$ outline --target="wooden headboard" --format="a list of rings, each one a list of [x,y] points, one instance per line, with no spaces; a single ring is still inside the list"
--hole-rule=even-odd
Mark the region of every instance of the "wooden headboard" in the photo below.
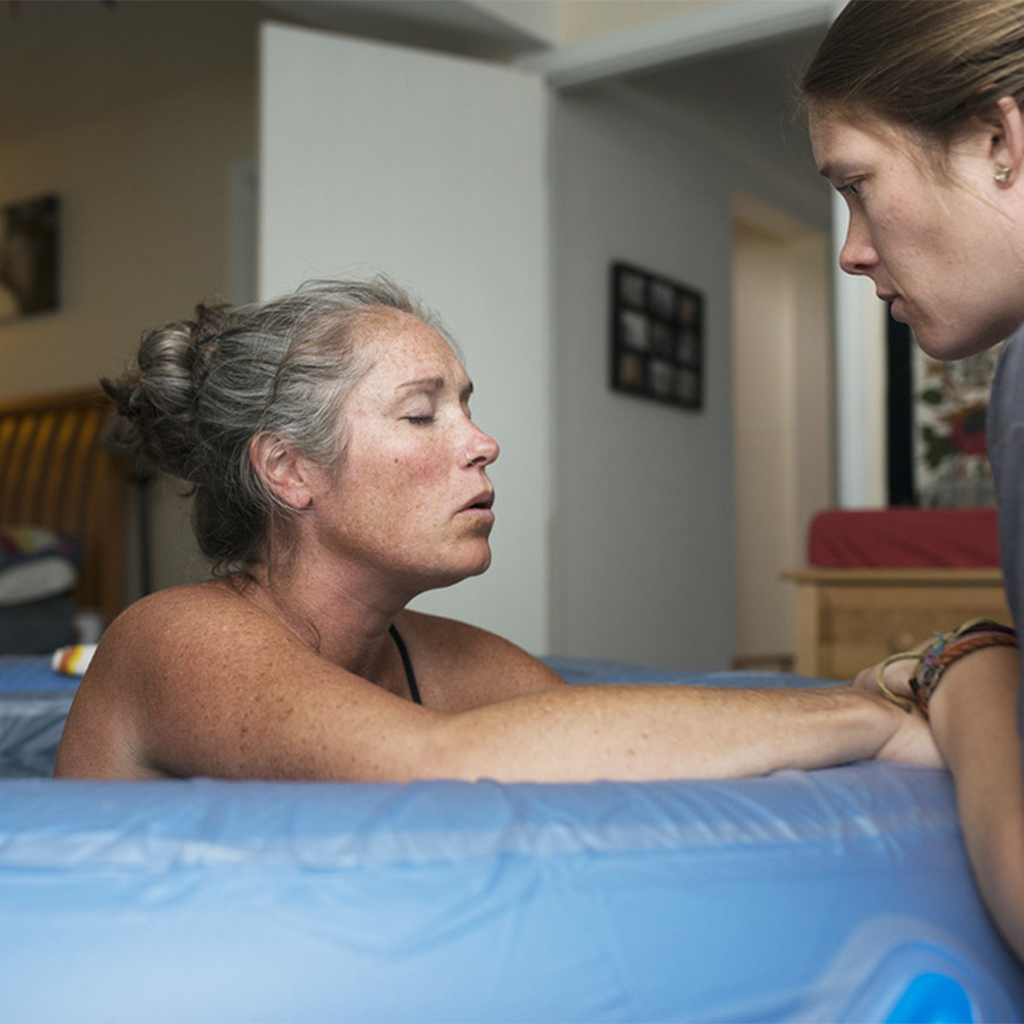
[[[108,622],[123,608],[124,519],[126,459],[112,452],[106,444],[114,413],[110,401],[95,388],[0,402],[0,524],[41,526],[74,534],[82,543],[83,562],[79,582],[71,597],[80,609],[99,609]]]

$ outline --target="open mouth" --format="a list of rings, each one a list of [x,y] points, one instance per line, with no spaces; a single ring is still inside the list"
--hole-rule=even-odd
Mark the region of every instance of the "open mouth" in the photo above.
[[[494,502],[494,492],[488,492],[479,496],[463,507],[462,511],[490,511]]]

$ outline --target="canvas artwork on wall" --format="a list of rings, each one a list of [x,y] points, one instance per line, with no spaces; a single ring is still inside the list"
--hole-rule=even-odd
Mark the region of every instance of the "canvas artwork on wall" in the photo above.
[[[922,505],[950,506],[994,504],[994,490],[988,458],[986,423],[989,391],[1001,346],[963,360],[949,362],[930,359],[915,346],[913,351],[916,481],[919,500]]]
[[[658,275],[618,261],[611,266],[611,385],[614,390],[696,410],[703,406],[703,296],[693,289]]]
[[[0,321],[7,321],[56,309],[58,305],[59,200],[56,196],[47,195],[29,200],[8,204],[0,209]]]
[[[890,319],[888,343],[888,448],[889,504],[944,507],[992,505],[995,500],[987,447],[987,412],[989,391],[1002,345],[965,359],[949,362],[932,359],[919,349],[908,326]]]

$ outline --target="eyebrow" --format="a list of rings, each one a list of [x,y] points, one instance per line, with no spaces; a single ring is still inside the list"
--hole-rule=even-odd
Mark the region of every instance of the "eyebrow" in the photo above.
[[[818,167],[818,173],[832,183],[853,176],[861,176],[863,169],[854,161],[841,158],[833,161],[826,161]]]
[[[401,391],[414,389],[435,392],[443,390],[447,383],[446,377],[438,376],[430,376],[428,377],[416,378],[398,385],[396,390]],[[459,396],[464,400],[470,397],[474,391],[474,384],[470,380]]]
[[[842,163],[826,162],[818,167],[818,173],[824,178],[831,182],[838,178],[850,173]]]

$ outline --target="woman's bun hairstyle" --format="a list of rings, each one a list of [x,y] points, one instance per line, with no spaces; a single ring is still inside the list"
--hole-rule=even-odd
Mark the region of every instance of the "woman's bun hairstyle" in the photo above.
[[[178,477],[192,481],[190,458],[196,451],[195,433],[196,393],[206,374],[217,338],[227,325],[231,314],[229,307],[200,305],[196,307],[194,320],[174,322],[143,334],[136,360],[118,380],[102,379],[101,386],[114,401],[119,415],[131,423],[137,448],[146,461]]]

